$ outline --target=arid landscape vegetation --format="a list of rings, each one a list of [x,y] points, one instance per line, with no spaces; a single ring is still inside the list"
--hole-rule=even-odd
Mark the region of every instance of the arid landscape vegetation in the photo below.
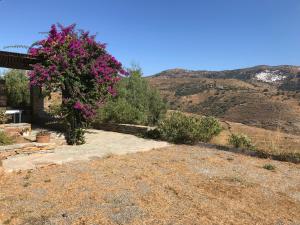
[[[299,192],[300,180],[299,172],[300,144],[298,121],[299,91],[281,90],[282,86],[291,81],[260,81],[247,74],[248,79],[225,77],[216,78],[212,75],[203,78],[198,75],[180,74],[167,72],[151,77],[143,77],[140,67],[129,68],[130,76],[122,79],[117,87],[118,96],[109,99],[99,109],[92,125],[99,129],[123,123],[130,124],[112,130],[115,132],[91,130],[86,131],[86,144],[67,147],[57,135],[52,134],[51,145],[29,146],[35,139],[25,138],[26,142],[23,146],[9,147],[11,143],[4,143],[0,152],[1,161],[0,172],[0,223],[5,224],[67,224],[241,224],[282,224],[293,225],[300,222]],[[54,107],[59,107],[60,97],[51,100]],[[299,79],[298,73],[291,75],[293,82]],[[25,77],[25,73],[14,71],[16,76]],[[259,71],[260,76],[266,78],[265,72]],[[47,110],[53,108],[51,104],[47,103]],[[2,141],[7,140],[4,132]]]
[[[164,71],[156,75],[146,77],[152,86],[159,89],[162,95],[168,103],[171,109],[184,111],[190,114],[214,116],[223,121],[224,131],[211,142],[225,146],[231,133],[239,133],[247,135],[251,139],[258,149],[264,152],[272,152],[278,154],[298,155],[300,154],[300,68],[295,66],[278,66],[274,67],[266,66],[258,66],[256,67],[236,70],[224,71],[192,71],[177,69]]]
[[[103,0],[77,1],[64,0],[38,1],[16,1],[0,0],[0,225],[300,225],[300,28],[300,1],[241,0],[219,1],[200,0],[174,1],[153,0],[149,1],[130,0],[126,1]]]
[[[236,122],[271,130],[278,130],[293,134],[300,134],[300,67],[292,66],[281,66],[275,67],[261,66],[251,68],[226,71],[192,71],[177,69],[164,71],[148,78],[151,84],[160,90],[172,109],[179,109],[188,112],[203,115],[212,115],[232,122]]]

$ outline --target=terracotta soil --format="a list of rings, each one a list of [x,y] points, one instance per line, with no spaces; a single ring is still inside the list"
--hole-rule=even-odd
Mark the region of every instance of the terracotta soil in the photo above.
[[[182,146],[173,146],[145,152],[117,156],[111,155],[102,159],[96,158],[87,162],[74,162],[63,165],[53,165],[28,171],[9,173],[0,172],[0,224],[140,224],[234,224],[288,224],[293,225],[300,224],[300,165],[289,163],[256,158],[202,147]],[[263,169],[264,164],[271,164],[276,167],[274,171]]]

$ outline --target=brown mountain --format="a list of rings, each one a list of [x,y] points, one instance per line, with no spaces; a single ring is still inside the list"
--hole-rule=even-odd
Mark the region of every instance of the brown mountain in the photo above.
[[[161,93],[169,103],[171,109],[180,109],[187,112],[195,113],[205,115],[212,115],[220,118],[226,120],[264,128],[274,130],[278,130],[290,133],[300,134],[300,67],[296,66],[267,66],[263,65],[249,68],[233,70],[217,71],[195,71],[179,69],[175,69],[167,70],[147,78],[152,85],[159,89]]]

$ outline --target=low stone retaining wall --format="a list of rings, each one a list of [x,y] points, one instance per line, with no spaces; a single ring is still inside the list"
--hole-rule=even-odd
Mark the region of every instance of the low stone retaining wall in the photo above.
[[[11,156],[13,156],[19,154],[31,154],[37,152],[37,151],[40,152],[52,150],[57,146],[55,143],[48,143],[44,144],[40,143],[25,143],[23,144],[15,144],[4,146],[0,146],[0,166],[2,165],[1,160],[3,160]]]
[[[15,135],[27,134],[26,133],[29,135],[31,133],[32,127],[31,129],[31,124],[27,123],[10,123],[8,124],[0,124],[0,131],[2,131],[12,136]]]
[[[121,124],[103,123],[93,123],[92,126],[95,129],[107,131],[110,131],[122,133],[136,135],[144,134],[145,133],[149,130],[154,129],[154,127],[145,126],[128,124]]]

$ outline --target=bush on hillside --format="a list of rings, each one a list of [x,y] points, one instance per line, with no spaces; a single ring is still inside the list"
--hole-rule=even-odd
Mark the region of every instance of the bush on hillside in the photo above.
[[[271,164],[265,164],[263,167],[264,169],[273,171],[274,170],[277,168],[273,165]]]
[[[247,136],[243,134],[231,134],[228,141],[230,145],[235,146],[233,147],[237,148],[254,149],[254,145],[252,143],[251,139]]]
[[[117,96],[108,100],[98,111],[98,115],[96,121],[103,122],[126,123],[136,124],[143,125],[153,125],[157,123],[164,115],[166,111],[166,104],[161,97],[158,91],[150,86],[147,81],[142,76],[141,68],[135,67],[133,69],[129,69],[129,76],[122,79],[117,86]]]
[[[206,142],[210,141],[213,137],[221,132],[221,126],[218,120],[213,117],[207,117],[199,118],[185,115],[179,112],[170,113],[172,114],[160,122],[157,128],[160,134],[162,139],[172,142],[176,143],[193,144],[199,142],[199,141]]]
[[[6,88],[7,100],[8,105],[12,107],[24,107],[29,106],[30,102],[30,94],[29,81],[27,76],[26,75],[25,71],[19,70],[10,70],[4,74],[5,84]]]

